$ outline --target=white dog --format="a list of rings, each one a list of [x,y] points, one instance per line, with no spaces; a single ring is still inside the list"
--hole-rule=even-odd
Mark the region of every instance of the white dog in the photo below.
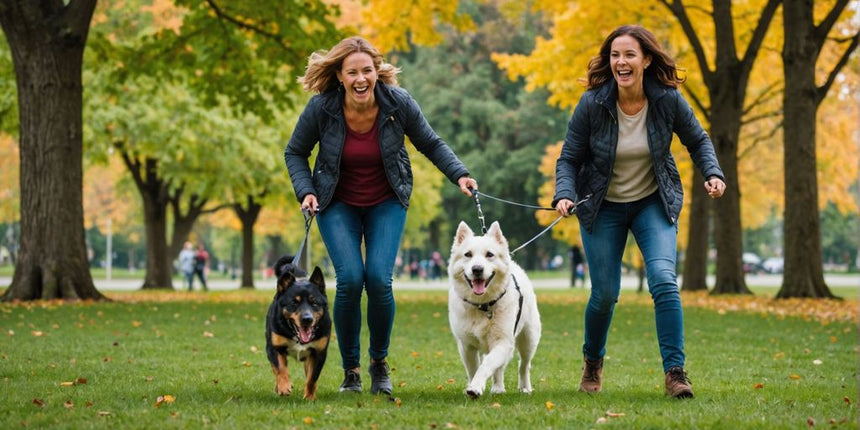
[[[530,363],[538,345],[541,333],[541,324],[533,286],[523,269],[510,259],[507,239],[503,235],[498,222],[494,222],[484,236],[476,236],[465,222],[460,222],[452,247],[448,270],[450,283],[448,307],[450,327],[458,345],[459,353],[467,374],[468,381],[465,393],[472,398],[477,398],[484,392],[488,378],[493,377],[492,393],[505,393],[504,371],[516,348],[520,355],[518,388],[522,392],[531,394]]]

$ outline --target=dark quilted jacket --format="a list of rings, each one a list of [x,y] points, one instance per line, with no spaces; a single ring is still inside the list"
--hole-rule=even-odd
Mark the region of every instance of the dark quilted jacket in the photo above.
[[[577,208],[577,215],[581,225],[591,233],[594,220],[607,193],[615,159],[618,136],[618,127],[616,106],[617,86],[613,80],[597,88],[584,92],[569,122],[562,150],[556,166],[556,193],[552,202],[553,208],[559,200],[565,198],[573,201],[590,195],[589,199]],[[696,118],[693,111],[677,89],[664,86],[650,78],[645,78],[644,87],[648,101],[647,124],[648,143],[652,157],[652,163],[660,194],[667,217],[673,224],[677,222],[683,203],[683,188],[676,164],[670,150],[673,134],[677,134],[681,142],[687,149],[695,165],[706,179],[715,176],[724,180],[711,140]]]
[[[343,110],[343,93],[334,90],[312,97],[301,114],[284,153],[286,165],[298,200],[302,201],[307,194],[316,194],[322,212],[330,203],[339,179],[342,152],[346,133],[346,127]],[[404,142],[404,136],[408,136],[413,145],[432,162],[453,183],[470,173],[449,147],[430,127],[416,102],[404,89],[377,82],[374,91],[375,98],[379,106],[379,142],[386,175],[393,190],[403,206],[408,207],[413,185],[413,177],[410,160]],[[319,150],[312,174],[308,158],[318,142]]]

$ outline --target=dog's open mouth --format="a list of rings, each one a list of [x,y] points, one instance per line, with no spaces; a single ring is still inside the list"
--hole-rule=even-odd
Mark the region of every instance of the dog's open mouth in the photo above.
[[[496,273],[492,273],[490,277],[485,279],[483,278],[469,279],[468,277],[464,277],[472,289],[472,293],[476,295],[483,295],[486,291],[489,284],[492,280]]]
[[[305,327],[300,324],[296,324],[295,322],[291,321],[294,328],[297,336],[297,340],[302,344],[308,343],[313,339],[316,326],[312,325]]]

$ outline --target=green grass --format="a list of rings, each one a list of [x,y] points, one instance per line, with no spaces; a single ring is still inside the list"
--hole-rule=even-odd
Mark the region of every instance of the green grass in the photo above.
[[[336,342],[330,347],[316,402],[303,401],[300,396],[278,397],[273,392],[274,379],[265,356],[264,319],[271,292],[240,292],[182,295],[175,301],[156,301],[164,296],[146,292],[108,294],[123,301],[92,304],[0,305],[0,428],[386,428],[595,428],[768,428],[807,428],[808,417],[820,428],[858,428],[857,327],[851,323],[823,323],[758,314],[724,312],[692,307],[685,309],[687,365],[697,398],[683,401],[665,398],[651,305],[633,292],[624,292],[617,308],[609,341],[602,394],[589,395],[577,392],[581,361],[582,317],[586,294],[581,290],[539,291],[544,333],[532,369],[534,395],[517,394],[515,363],[509,365],[505,380],[510,393],[469,400],[463,393],[465,375],[447,322],[446,292],[397,291],[397,314],[389,357],[397,401],[368,394],[344,395],[337,393],[342,374]],[[290,361],[297,393],[304,382],[303,371]],[[158,396],[171,395],[176,401],[155,406]],[[63,386],[82,377],[87,382]],[[366,389],[370,382],[365,369],[363,375]],[[608,411],[625,415],[607,417]]]

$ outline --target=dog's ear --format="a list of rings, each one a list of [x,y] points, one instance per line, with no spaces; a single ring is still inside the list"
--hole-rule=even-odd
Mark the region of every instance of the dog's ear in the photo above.
[[[278,293],[281,293],[285,291],[294,283],[296,279],[291,272],[286,272],[278,277],[277,290]]]
[[[309,280],[312,283],[319,287],[320,292],[325,293],[325,283],[323,274],[320,268],[316,266]]]
[[[506,248],[508,247],[508,243],[502,232],[498,221],[494,221],[489,229],[486,234],[486,235],[505,247]]]
[[[467,239],[473,236],[473,232],[468,225],[463,221],[461,221],[456,232],[455,236],[454,245],[458,245],[462,243]]]

